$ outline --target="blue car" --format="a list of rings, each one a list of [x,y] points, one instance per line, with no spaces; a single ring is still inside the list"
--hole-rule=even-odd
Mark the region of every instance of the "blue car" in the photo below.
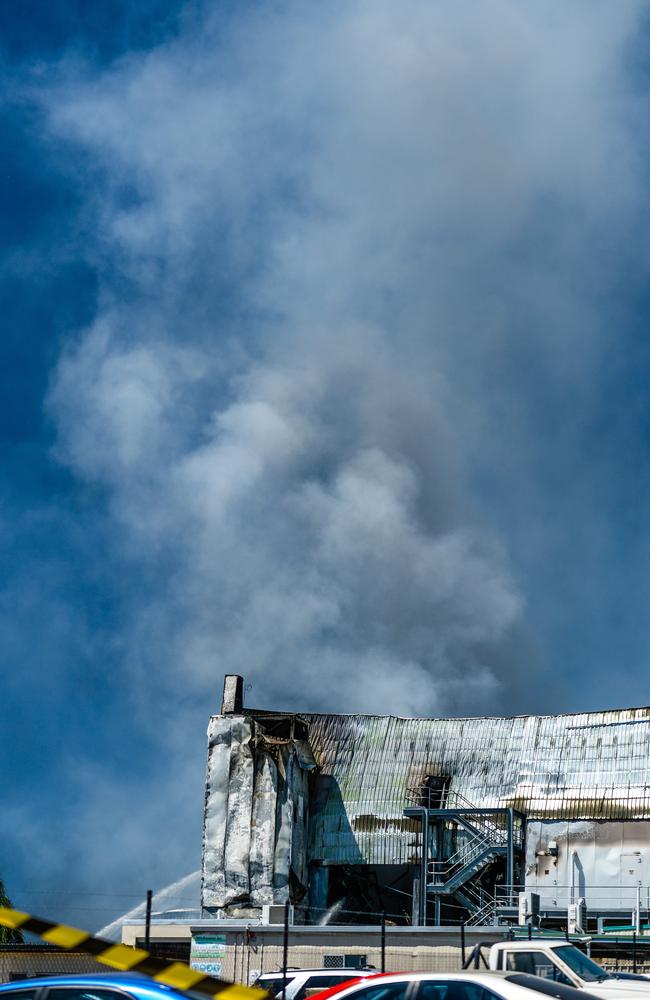
[[[168,986],[155,982],[146,976],[136,974],[107,972],[106,974],[92,974],[64,975],[33,978],[0,984],[0,1000],[187,1000],[189,996],[194,1000],[210,1000],[203,994],[175,990]]]

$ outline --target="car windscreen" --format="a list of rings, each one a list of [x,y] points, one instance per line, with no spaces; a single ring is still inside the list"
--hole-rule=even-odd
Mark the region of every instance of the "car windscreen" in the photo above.
[[[604,969],[602,968],[579,949],[572,945],[567,945],[553,948],[553,952],[573,971],[583,980],[587,982],[599,982],[609,978]]]
[[[552,980],[523,973],[515,973],[505,976],[506,981],[544,994],[553,997],[557,1000],[579,1000],[598,1000],[595,996],[581,989],[579,990],[571,986],[567,986]]]

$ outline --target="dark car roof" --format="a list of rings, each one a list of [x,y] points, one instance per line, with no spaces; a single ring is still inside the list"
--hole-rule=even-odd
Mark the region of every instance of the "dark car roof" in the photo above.
[[[138,973],[106,972],[108,973],[74,974],[59,974],[26,978],[0,984],[0,992],[56,986],[110,986],[120,988],[125,988],[129,985],[140,988],[150,988],[167,990],[174,992],[172,988],[160,983],[155,983],[147,977]]]

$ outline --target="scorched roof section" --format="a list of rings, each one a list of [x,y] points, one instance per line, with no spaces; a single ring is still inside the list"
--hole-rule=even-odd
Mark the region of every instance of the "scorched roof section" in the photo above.
[[[514,806],[533,818],[564,819],[650,819],[650,708],[633,708],[552,716],[529,716],[432,719],[310,713],[267,713],[245,708],[244,715],[263,720],[265,715],[296,717],[307,723],[309,744],[319,768],[321,791],[319,805],[323,820],[330,810],[339,815],[343,805],[357,836],[374,823],[388,821],[404,830],[402,811],[416,789],[432,776],[449,777],[451,789],[472,802],[488,807]]]

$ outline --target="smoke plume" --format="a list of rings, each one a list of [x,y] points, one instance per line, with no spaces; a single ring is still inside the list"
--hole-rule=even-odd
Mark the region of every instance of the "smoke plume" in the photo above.
[[[192,692],[215,690],[221,672],[244,672],[259,704],[430,713],[504,705],[516,686],[523,600],[500,541],[473,491],[473,475],[487,459],[506,464],[526,444],[524,399],[506,359],[528,353],[542,379],[569,378],[580,398],[600,344],[592,293],[612,262],[606,247],[597,260],[583,260],[584,251],[607,232],[614,245],[639,197],[632,142],[624,117],[623,51],[637,7],[574,6],[557,21],[541,5],[504,2],[482,6],[372,3],[313,8],[291,4],[253,10],[224,24],[217,8],[204,24],[143,57],[130,57],[99,77],[58,84],[49,108],[56,138],[81,148],[94,167],[87,195],[99,224],[88,249],[100,262],[103,301],[95,322],[62,358],[49,397],[49,410],[59,429],[58,456],[78,477],[103,488],[113,530],[114,557],[142,576],[142,587],[129,594],[127,657],[161,686]]]
[[[72,853],[94,839],[86,876],[111,852],[137,863],[160,823],[168,829],[169,852],[151,872],[167,880],[197,866],[204,728],[226,671],[245,674],[248,702],[261,707],[419,714],[527,710],[548,707],[548,687],[529,682],[548,666],[553,614],[566,613],[575,553],[599,552],[605,535],[593,497],[607,499],[607,480],[585,460],[587,432],[603,417],[598,405],[622,316],[616,297],[645,268],[646,171],[639,122],[645,120],[637,50],[645,4],[577,0],[573,4],[365,0],[311,4],[291,1],[259,5],[189,4],[174,38],[99,68],[76,54],[55,67],[37,67],[31,93],[45,114],[47,147],[80,196],[72,253],[97,275],[97,309],[89,324],[68,334],[51,379],[46,408],[56,435],[54,457],[78,488],[77,515],[64,511],[62,535],[74,541],[87,585],[101,595],[80,623],[69,610],[59,562],[48,569],[61,634],[73,638],[89,671],[62,665],[80,691],[90,684],[107,715],[96,719],[104,758],[74,773],[74,821],[62,819]],[[142,756],[147,809],[133,816],[139,769],[123,759],[123,739]],[[36,575],[26,569],[20,593],[31,607]],[[130,776],[127,792],[115,777],[121,759]],[[195,842],[190,846],[182,819],[192,811]],[[106,824],[105,801],[111,801],[115,823]]]

